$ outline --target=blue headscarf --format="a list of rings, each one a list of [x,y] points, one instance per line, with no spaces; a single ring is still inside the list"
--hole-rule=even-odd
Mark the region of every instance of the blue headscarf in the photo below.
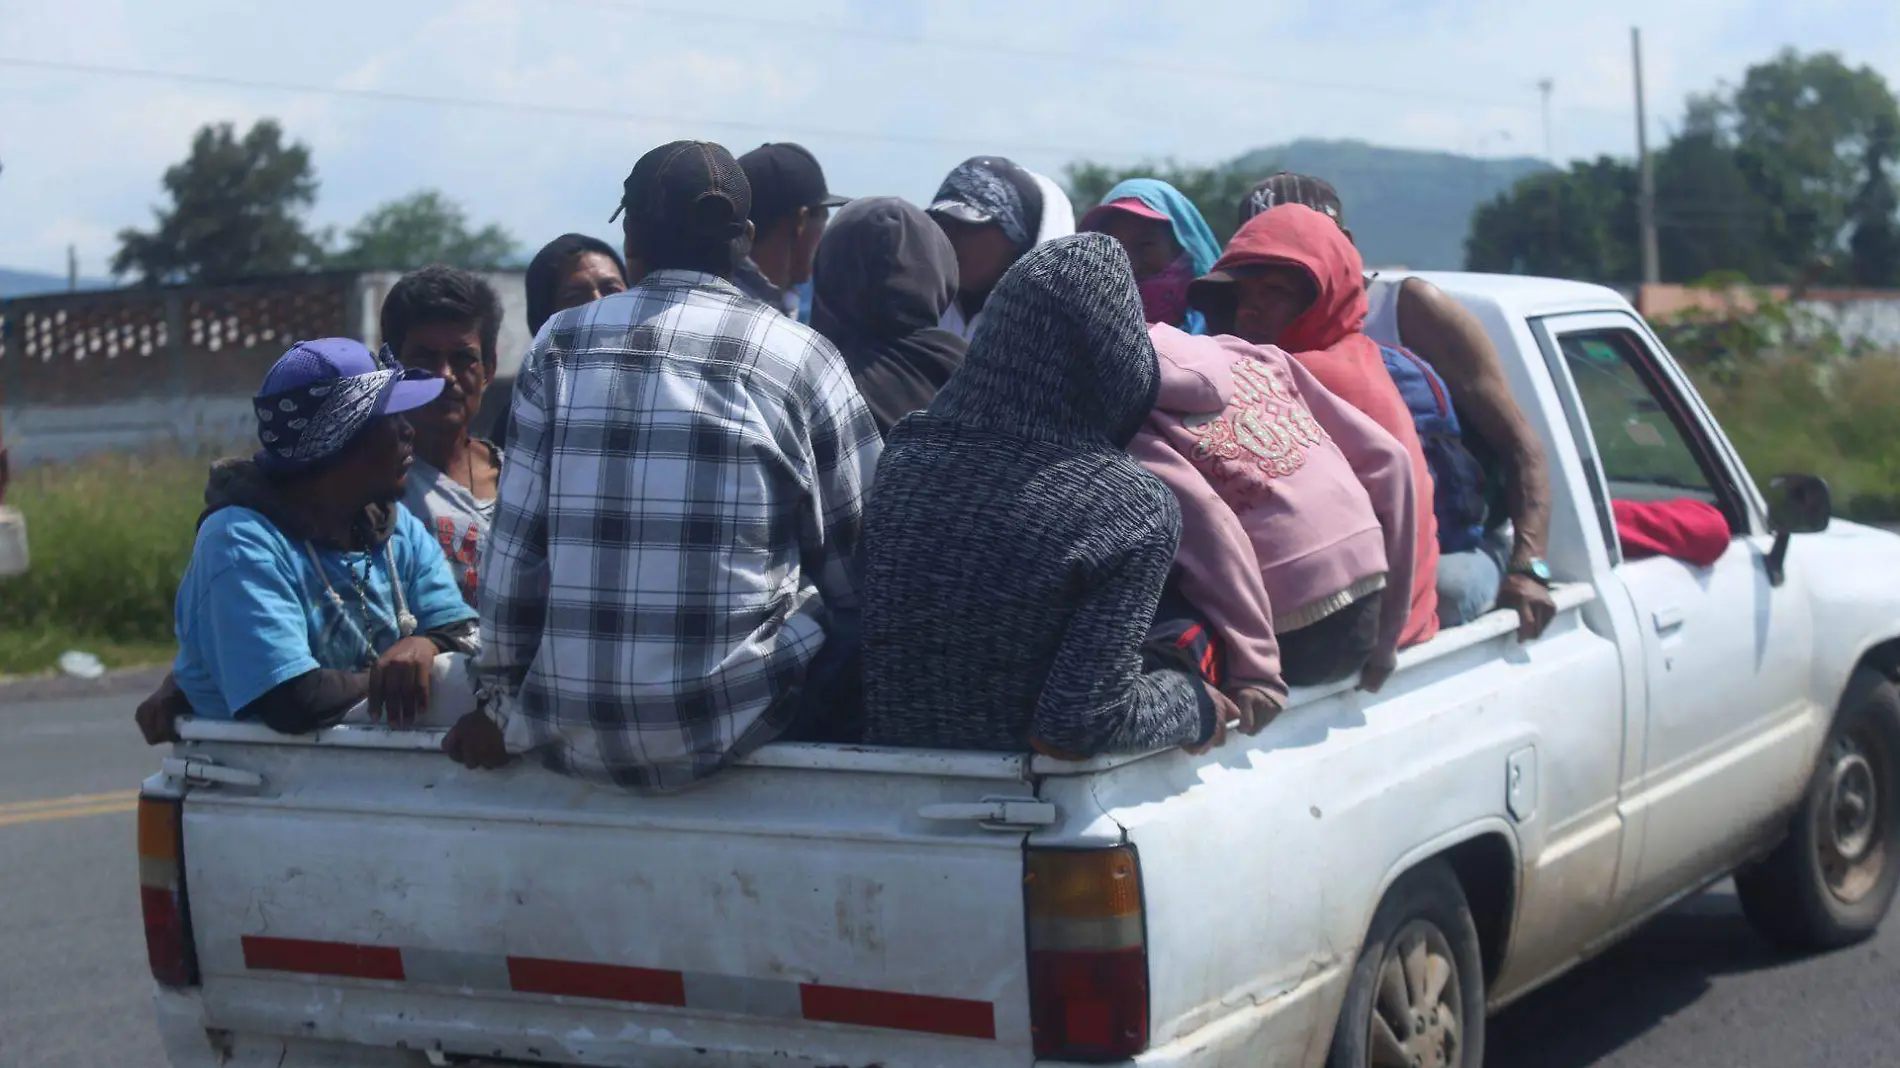
[[[1121,200],[1134,199],[1169,218],[1175,242],[1182,248],[1189,259],[1194,277],[1198,278],[1210,272],[1221,253],[1220,246],[1201,213],[1187,197],[1169,183],[1152,177],[1123,180],[1103,197],[1097,209],[1084,218],[1083,229],[1092,229],[1098,224],[1100,208]],[[1189,333],[1199,334],[1205,331],[1205,321],[1199,312],[1189,311],[1184,325]]]
[[[1221,255],[1220,246],[1202,215],[1189,199],[1172,185],[1159,179],[1139,178],[1124,181],[1113,188],[1102,198],[1101,205],[1107,205],[1119,200],[1137,199],[1147,206],[1168,216],[1175,240],[1190,257],[1196,277],[1207,274]]]

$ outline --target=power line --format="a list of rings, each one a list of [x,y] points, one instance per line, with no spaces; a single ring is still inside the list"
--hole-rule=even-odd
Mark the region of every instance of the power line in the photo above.
[[[1067,154],[1079,158],[1159,158],[1170,154],[968,136],[878,132],[830,127],[790,127],[782,123],[748,120],[674,116],[577,105],[547,104],[502,99],[460,97],[396,90],[342,87],[116,65],[0,56],[0,66],[123,78],[477,110],[502,111],[672,126],[685,125],[757,132],[775,136],[798,135],[870,142]],[[887,34],[844,27],[820,26],[769,17],[716,15],[650,4],[609,3],[604,0],[552,0],[577,7],[624,12],[632,7],[666,17],[744,22],[784,29],[927,47],[968,50],[1031,58],[1137,67],[1218,77],[1231,81],[1318,91],[1429,99],[1507,107],[1524,106],[1489,98],[1350,83],[1331,83],[1264,77],[1250,72],[1175,64],[1139,57],[1080,53]]]
[[[934,48],[1120,69],[1133,67],[1165,73],[1214,78],[1233,83],[1316,91],[1515,108],[1530,107],[1529,101],[1351,82],[1326,82],[1291,76],[1270,78],[1250,69],[1217,67],[1161,60],[1147,56],[1037,48],[991,41],[961,40],[889,33],[848,26],[820,24],[769,16],[738,14],[725,10],[688,9],[636,0],[544,0],[572,7],[622,14],[642,13],[687,21],[713,22],[724,25],[742,23],[815,36],[846,38],[915,47]]]
[[[544,104],[496,99],[454,97],[401,91],[351,88],[130,67],[0,56],[0,66],[245,89],[253,89],[377,101],[430,105],[476,110],[504,111],[674,126],[692,126],[754,131],[781,137],[789,134],[888,143],[1062,153],[1080,158],[1140,155],[1122,150],[1110,151],[1094,148],[970,137],[878,132],[835,128],[807,127],[793,128],[781,123],[664,115],[583,106]]]

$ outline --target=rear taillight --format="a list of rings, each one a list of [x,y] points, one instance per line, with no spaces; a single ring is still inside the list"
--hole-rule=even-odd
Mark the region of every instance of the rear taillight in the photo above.
[[[182,849],[182,802],[176,799],[141,797],[138,804],[138,852],[141,902],[150,969],[156,981],[171,988],[197,985],[198,971],[190,930],[185,891]]]
[[[1029,850],[1024,857],[1032,1029],[1036,1056],[1056,1060],[1110,1060],[1126,1058],[1146,1049],[1148,1038],[1148,981],[1139,864],[1131,846],[1092,850]]]

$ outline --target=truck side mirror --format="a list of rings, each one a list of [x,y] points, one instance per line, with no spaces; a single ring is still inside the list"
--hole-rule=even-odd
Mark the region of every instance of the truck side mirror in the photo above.
[[[1809,474],[1783,474],[1770,480],[1767,495],[1770,518],[1776,538],[1763,563],[1772,586],[1780,586],[1785,578],[1785,558],[1793,535],[1819,533],[1827,529],[1831,518],[1831,495],[1825,479]]]

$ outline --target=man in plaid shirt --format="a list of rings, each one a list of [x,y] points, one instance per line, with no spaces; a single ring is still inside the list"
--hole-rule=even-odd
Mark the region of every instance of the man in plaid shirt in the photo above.
[[[455,726],[443,748],[468,766],[499,766],[510,752],[536,751],[551,770],[635,790],[670,790],[705,778],[781,734],[791,724],[808,668],[831,632],[856,637],[857,592],[848,566],[859,543],[863,504],[881,448],[877,429],[838,351],[822,337],[736,289],[730,281],[749,229],[750,191],[743,172],[724,147],[678,141],[643,156],[625,182],[622,204],[628,260],[649,272],[632,290],[556,315],[538,335],[515,385],[512,437],[480,587],[482,652],[475,668],[482,707]]]

